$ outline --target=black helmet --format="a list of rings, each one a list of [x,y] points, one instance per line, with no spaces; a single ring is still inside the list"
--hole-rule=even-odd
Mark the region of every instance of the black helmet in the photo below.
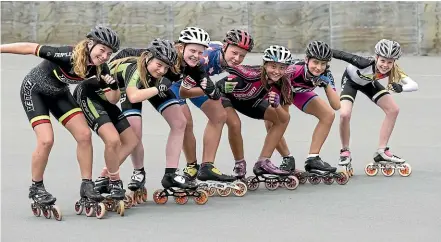
[[[332,51],[328,44],[322,41],[313,41],[308,44],[308,45],[306,49],[306,56],[309,58],[314,58],[323,61],[331,61],[332,57]]]
[[[246,31],[237,29],[233,29],[229,31],[228,31],[223,41],[229,44],[232,44],[251,52],[254,46],[254,42],[252,36]]]
[[[147,49],[150,53],[152,53],[154,57],[164,62],[168,65],[170,66],[174,66],[176,62],[177,58],[177,54],[176,50],[173,45],[169,40],[162,39],[160,38],[155,38],[149,45]]]
[[[116,32],[109,28],[102,25],[97,25],[88,33],[86,37],[96,41],[101,44],[105,45],[113,50],[113,52],[117,52],[119,49],[120,45],[120,41],[118,36]]]

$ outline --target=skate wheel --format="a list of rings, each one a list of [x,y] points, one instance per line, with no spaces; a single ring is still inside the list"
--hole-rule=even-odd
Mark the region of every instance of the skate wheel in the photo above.
[[[246,179],[246,183],[248,190],[253,191],[257,190],[260,184],[260,182],[259,182],[257,177],[253,176],[251,176]]]
[[[310,183],[310,184],[315,185],[316,185],[320,184],[322,179],[320,178],[322,177],[315,176],[311,176],[313,177],[309,177],[308,180]]]
[[[91,217],[92,216],[94,212],[94,208],[89,205],[86,205],[85,209],[85,213],[87,217]]]
[[[155,203],[160,204],[165,204],[168,200],[168,196],[166,194],[162,194],[164,193],[164,190],[160,189],[156,190],[153,194],[153,199]]]
[[[75,207],[75,211],[77,215],[81,215],[83,211],[84,207],[83,206],[80,202],[79,199],[77,202],[76,200]]]
[[[276,190],[279,186],[279,181],[276,179],[267,179],[265,182],[265,186],[267,189],[273,191],[271,190]]]
[[[125,206],[126,209],[130,209],[132,207],[133,203],[132,197],[130,195],[126,194],[124,200],[123,199]]]
[[[410,165],[406,163],[405,163],[401,165],[398,170],[399,174],[404,177],[408,177],[411,174],[412,170]]]
[[[339,172],[337,173],[338,177],[335,177],[335,181],[340,185],[344,185],[348,183],[349,179],[348,175],[344,172]]]
[[[142,197],[141,197],[143,202],[147,202],[148,200],[148,195],[147,190],[144,186],[142,189]]]
[[[34,216],[39,217],[41,216],[41,209],[37,207],[35,203],[31,203],[31,208],[34,215]]]
[[[288,176],[288,177],[284,183],[283,181],[284,186],[289,190],[294,190],[298,187],[299,183],[299,181],[297,177],[295,176]]]
[[[208,195],[206,191],[199,189],[195,191],[199,194],[193,198],[196,204],[201,205],[205,205],[203,204],[207,203],[208,199]]]
[[[136,193],[135,194],[136,203],[138,204],[142,204],[143,203],[143,199],[142,196],[143,196],[141,192],[140,191]]]
[[[179,194],[181,195],[174,197],[175,202],[180,205],[185,205],[188,201],[189,200],[188,196],[184,194],[183,195]]]
[[[95,214],[97,219],[99,219],[103,218],[106,212],[106,209],[104,204],[102,203],[98,203],[97,207],[96,208]]]
[[[376,176],[378,172],[378,168],[374,163],[370,163],[366,165],[365,170],[366,175],[370,176],[371,177]]]
[[[57,221],[61,221],[62,219],[62,214],[59,208],[57,207],[59,206],[53,205],[51,209],[51,211],[54,217]]]
[[[300,184],[304,184],[307,182],[307,178],[308,177],[304,176],[304,172],[302,172],[298,170],[297,169],[294,173],[294,174],[298,179]]]
[[[332,185],[334,182],[334,178],[330,177],[324,177],[323,180],[324,184],[328,185]],[[346,175],[344,176],[349,177],[349,175],[345,172],[343,173]]]
[[[389,177],[393,176],[395,172],[395,168],[393,166],[387,165],[383,167],[381,167],[381,171],[382,173],[385,177]]]
[[[226,197],[230,195],[231,193],[231,188],[229,187],[227,187],[223,189],[219,188],[217,190],[218,194],[222,197]]]
[[[52,209],[48,209],[44,208],[42,211],[43,215],[46,219],[50,219],[52,217],[51,210]]]
[[[121,200],[117,203],[116,207],[116,211],[120,216],[124,216],[125,208],[124,202]]]
[[[240,188],[238,189],[233,189],[232,191],[235,196],[239,197],[243,197],[246,193],[248,189],[247,190],[247,185],[243,182],[239,181],[241,182],[237,181],[235,185]]]
[[[217,190],[215,189],[217,188],[211,187],[207,189],[206,189],[208,196],[211,197],[215,195]]]

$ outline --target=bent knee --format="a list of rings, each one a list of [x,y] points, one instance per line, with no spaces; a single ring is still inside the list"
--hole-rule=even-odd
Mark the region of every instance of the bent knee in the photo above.
[[[53,136],[49,136],[47,137],[39,137],[37,140],[38,146],[42,147],[44,149],[50,149],[52,148],[54,143],[54,139]]]
[[[90,129],[89,128],[86,128],[76,131],[75,138],[78,144],[79,143],[91,143],[91,137],[92,133]]]
[[[105,147],[107,148],[114,149],[121,144],[121,142],[119,136],[120,135],[112,135],[111,137],[107,137],[104,139]]]
[[[225,124],[227,120],[227,113],[225,109],[223,109],[219,111],[214,113],[210,118],[209,116],[210,121],[216,124]]]

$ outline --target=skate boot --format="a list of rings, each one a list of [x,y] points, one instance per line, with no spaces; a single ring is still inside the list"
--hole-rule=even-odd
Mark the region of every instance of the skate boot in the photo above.
[[[147,190],[145,186],[146,178],[146,174],[144,170],[134,170],[129,183],[128,184],[128,188],[129,190],[126,196],[124,201],[127,209],[134,205],[139,204],[140,204],[147,201]]]
[[[245,195],[247,191],[247,188],[245,183],[239,180],[234,176],[222,174],[212,163],[208,162],[204,162],[201,166],[197,177],[199,181],[198,184],[199,188],[203,189],[207,191],[209,196],[213,196],[217,192],[220,196],[225,197],[229,196],[232,191],[235,196],[241,197]],[[243,162],[239,165],[245,165]]]
[[[194,201],[199,205],[205,204],[208,200],[208,195],[204,190],[198,189],[197,185],[193,182],[188,181],[184,176],[179,175],[175,173],[166,173],[162,179],[161,183],[164,189],[160,189],[156,190],[153,194],[153,200],[158,204],[165,204],[168,200],[168,196],[173,196],[176,203],[182,205],[188,202],[189,197],[193,197]]]
[[[123,188],[123,184],[121,180],[116,180],[114,181],[110,180],[108,188],[109,192],[109,193],[104,196],[105,198],[104,203],[106,206],[106,210],[109,211],[117,212],[120,216],[124,216],[125,206],[124,202],[125,196],[125,189]]]
[[[96,218],[100,219],[104,216],[106,211],[105,206],[102,202],[104,198],[94,187],[94,183],[90,180],[83,180],[81,184],[80,191],[80,199],[76,201],[75,206],[75,210],[77,215],[81,215],[85,207],[86,216],[89,217],[95,213]]]
[[[197,176],[200,166],[200,165],[196,162],[189,164],[187,162],[187,166],[183,169],[184,176],[187,180],[195,185],[196,185],[197,182],[196,181]]]
[[[235,177],[240,180],[244,179],[247,171],[247,165],[245,160],[239,160],[241,161],[236,161],[234,166],[233,171]]]
[[[369,176],[375,176],[380,169],[384,176],[389,177],[394,175],[396,169],[402,177],[408,177],[411,173],[411,166],[403,159],[395,155],[393,155],[390,151],[388,146],[384,150],[380,149],[374,153],[374,162],[366,165],[365,169],[365,173]]]
[[[101,194],[106,194],[110,193],[109,189],[109,185],[110,181],[109,177],[99,177],[95,180],[94,185],[94,190],[95,190]]]
[[[297,169],[295,169],[295,158],[292,156],[283,157],[283,158],[282,162],[279,168],[282,170],[287,171],[288,171],[295,176],[296,176],[299,181],[300,184],[302,184],[306,183],[307,177],[307,172],[302,171]],[[282,186],[284,186],[283,182],[281,185]]]
[[[330,185],[334,183],[334,179],[339,185],[345,185],[349,180],[349,178],[345,172],[336,172],[337,168],[333,167],[326,163],[322,161],[322,159],[318,156],[310,157],[306,159],[305,165],[305,169],[308,173],[308,180],[311,184],[316,185],[320,183],[322,179],[325,184]]]
[[[349,177],[353,176],[353,170],[351,162],[352,162],[351,152],[350,152],[349,148],[344,148],[340,150],[340,159],[338,165],[340,166],[344,166],[347,174]]]
[[[248,189],[252,191],[256,190],[259,186],[261,182],[265,182],[265,187],[269,190],[276,190],[279,186],[283,186],[290,190],[293,190],[297,188],[299,184],[298,178],[293,175],[292,176],[290,171],[280,169],[273,164],[269,159],[267,159],[260,161],[256,162],[253,168],[253,172],[256,176],[251,176],[247,178],[247,183]]]
[[[31,203],[31,208],[35,217],[40,217],[42,212],[45,218],[49,219],[53,216],[58,221],[62,220],[62,215],[60,209],[55,205],[56,199],[48,192],[46,190],[43,183],[39,184],[32,184],[29,190],[29,198],[33,200]]]

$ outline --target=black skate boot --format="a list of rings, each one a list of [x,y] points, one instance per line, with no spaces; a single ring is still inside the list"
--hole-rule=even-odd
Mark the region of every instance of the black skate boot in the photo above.
[[[337,183],[341,185],[345,185],[349,180],[349,176],[344,172],[336,172],[337,168],[331,166],[327,163],[322,160],[318,155],[314,157],[310,157],[306,159],[305,165],[305,169],[308,173],[308,180],[311,184],[315,185],[319,184],[323,180],[324,184],[330,185],[337,181]]]
[[[102,202],[104,198],[94,187],[94,182],[90,180],[83,180],[81,184],[80,191],[80,198],[75,204],[75,210],[77,215],[83,214],[82,213],[85,208],[86,216],[91,217],[95,212],[95,216],[100,219],[104,216],[105,212],[105,206]]]
[[[33,200],[31,204],[31,208],[33,212],[34,216],[39,217],[42,212],[45,218],[50,219],[53,215],[55,219],[59,221],[62,220],[61,210],[55,205],[56,199],[48,192],[46,190],[43,183],[38,184],[32,184],[29,190],[29,198]]]
[[[165,173],[161,183],[164,189],[160,189],[156,190],[153,194],[153,200],[158,204],[165,204],[168,200],[168,196],[173,196],[176,203],[182,205],[188,202],[189,197],[194,197],[194,201],[198,204],[201,205],[205,204],[208,200],[208,195],[205,191],[198,189],[197,190],[198,186],[193,182],[188,181],[185,177],[175,173]]]
[[[95,180],[94,185],[95,183],[94,189],[101,194],[106,194],[110,193],[109,186],[110,181],[109,177],[99,177]]]

